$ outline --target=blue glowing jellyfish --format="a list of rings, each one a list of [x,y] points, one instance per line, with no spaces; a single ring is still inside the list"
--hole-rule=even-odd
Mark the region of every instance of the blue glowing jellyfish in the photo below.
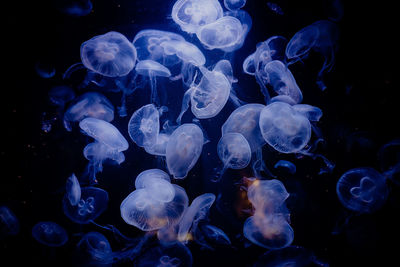
[[[374,169],[370,168],[356,168],[348,171],[341,176],[337,183],[336,190],[340,202],[348,209],[362,213],[372,213],[379,209],[385,204],[388,194],[388,189],[385,177]]]
[[[159,112],[154,104],[148,104],[135,111],[132,115],[128,123],[128,132],[131,139],[140,147],[149,147],[156,144],[160,129],[159,120]]]
[[[69,201],[72,206],[73,206],[77,205],[81,198],[81,188],[78,180],[74,173],[67,179],[66,188],[66,194]]]
[[[212,245],[219,245],[217,246],[223,245],[228,246],[232,243],[231,242],[229,238],[225,232],[221,229],[213,225],[211,225],[207,223],[199,223],[198,227],[195,229],[194,234],[194,241],[203,247],[208,248],[212,250],[213,249]]]
[[[149,249],[142,255],[138,258],[136,266],[145,267],[156,267],[154,266],[161,267],[191,267],[193,262],[192,255],[189,249],[185,246],[179,243],[175,243],[175,244],[167,246],[160,245],[153,247]]]
[[[150,146],[144,147],[146,152],[153,155],[160,156],[165,156],[166,154],[166,148],[169,141],[170,135],[170,134],[163,133],[159,133],[156,140],[156,143],[154,143]]]
[[[277,4],[273,2],[267,2],[267,7],[273,12],[278,15],[284,15],[284,13],[281,7]]]
[[[61,226],[54,222],[48,221],[42,221],[44,222],[39,222],[35,225],[33,226],[32,231],[32,236],[33,236],[35,240],[44,245],[54,247],[59,247],[64,245],[68,240],[68,236],[66,230]]]
[[[85,187],[81,189],[81,197],[76,205],[71,205],[70,201],[67,193],[63,199],[63,206],[64,214],[71,220],[76,223],[81,224],[87,224],[93,221],[103,213],[107,207],[108,201],[108,193],[102,189],[94,187]]]
[[[74,256],[74,263],[79,266],[100,266],[104,267],[108,266],[112,266],[113,259],[113,255],[111,247],[109,242],[105,236],[100,233],[96,232],[89,232],[84,235],[80,240],[77,245],[76,251]]]
[[[224,0],[224,7],[225,5],[226,9],[231,10],[231,11],[240,9],[244,7],[246,3],[246,0]]]
[[[144,188],[149,192],[151,192],[153,198],[158,201],[166,203],[172,201],[175,195],[175,190],[171,182],[168,174],[163,171],[159,169],[152,169],[141,172],[136,178],[135,183],[135,189],[140,189]]]
[[[56,2],[56,7],[63,13],[72,16],[80,17],[81,16],[85,16],[89,14],[92,10],[93,6],[90,0],[61,0]]]
[[[196,33],[199,27],[205,25],[209,24],[215,21],[223,16],[223,10],[218,0],[177,0],[172,9],[172,20],[180,26],[183,31],[190,33]]]
[[[35,65],[35,69],[37,74],[41,77],[46,79],[54,77],[56,73],[56,70],[51,64],[42,62],[37,62]]]
[[[379,149],[378,156],[382,173],[385,177],[398,185],[400,184],[400,179],[399,175],[400,171],[400,139],[395,139],[385,144]]]
[[[117,32],[108,32],[108,33],[94,37],[81,45],[81,58],[82,62],[87,69],[107,77],[118,77],[127,75],[134,67],[136,62],[137,54],[135,47],[132,44],[125,36]]]
[[[70,131],[72,130],[72,122],[79,122],[87,117],[91,117],[103,120],[110,122],[114,119],[114,107],[110,101],[103,95],[99,93],[95,92],[88,92],[78,97],[78,98],[72,103],[64,114],[64,125],[67,130]]]
[[[189,123],[180,126],[171,134],[170,139],[167,145],[166,150],[166,160],[169,173],[177,179],[182,179],[186,177],[189,171],[193,168],[201,154],[204,141],[203,131],[195,124]]]
[[[296,172],[296,164],[295,166],[292,162],[284,160],[279,160],[274,166],[274,168],[281,168],[285,169],[291,174],[295,174]]]
[[[9,235],[16,235],[19,233],[20,227],[19,221],[15,214],[6,206],[0,206],[0,237],[6,236]]]
[[[68,86],[60,85],[62,86],[56,86],[51,88],[48,94],[50,99],[51,103],[63,109],[66,104],[75,98],[75,94],[72,88]]]

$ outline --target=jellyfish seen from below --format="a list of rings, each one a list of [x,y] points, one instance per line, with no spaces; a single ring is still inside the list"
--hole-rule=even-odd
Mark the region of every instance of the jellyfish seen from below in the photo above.
[[[174,22],[178,24],[182,30],[188,33],[196,33],[199,27],[205,25],[209,24],[215,21],[223,16],[223,10],[218,0],[177,0],[173,6],[171,15]]]
[[[19,221],[15,214],[6,206],[0,206],[0,237],[11,235],[16,235],[19,233],[20,227]]]
[[[100,233],[96,232],[89,232],[84,235],[80,240],[77,245],[74,257],[74,263],[78,266],[100,266],[104,267],[108,266],[112,266],[113,260],[113,255],[111,247],[109,242],[105,236]]]
[[[77,205],[81,198],[81,188],[78,180],[74,173],[67,179],[66,188],[66,194],[69,201],[72,206],[73,206]]]
[[[231,11],[240,9],[244,7],[246,3],[246,0],[224,0],[224,5],[228,10],[232,10]]]
[[[372,168],[356,168],[348,171],[341,176],[336,185],[336,192],[341,203],[348,209],[362,213],[372,213],[378,210],[385,204],[388,194],[388,188],[386,182],[386,178],[381,174]]]
[[[191,267],[193,262],[192,255],[189,249],[185,245],[178,243],[168,246],[158,245],[149,249],[142,255],[137,259],[137,264],[134,266],[143,267]]]
[[[320,20],[298,31],[291,39],[287,45],[286,50],[286,56],[289,61],[288,65],[303,59],[308,56],[309,52],[313,50],[321,54],[324,58],[324,62],[322,67],[317,76],[317,84],[321,90],[327,89],[323,81],[323,76],[325,72],[329,72],[333,66],[339,33],[338,26],[333,22],[326,20]]]
[[[189,171],[193,168],[201,154],[204,141],[203,131],[197,125],[192,123],[188,123],[180,126],[172,133],[169,139],[166,149],[166,161],[169,172],[172,175],[177,179],[182,179],[186,177]]]
[[[107,207],[108,201],[108,193],[102,189],[94,187],[83,187],[81,190],[81,197],[76,205],[71,205],[70,201],[67,194],[64,195],[63,202],[63,206],[64,214],[71,220],[76,223],[81,224],[87,224],[93,221],[103,213]]]
[[[61,226],[54,222],[48,221],[42,221],[44,222],[39,222],[35,225],[33,226],[32,231],[32,235],[36,241],[44,245],[52,247],[59,247],[64,245],[68,240],[68,236],[66,230]]]
[[[60,0],[55,3],[58,10],[59,10],[63,13],[72,16],[76,16],[76,17],[89,15],[92,10],[93,6],[90,0]]]
[[[117,32],[108,32],[108,33],[94,37],[81,45],[81,58],[82,62],[86,68],[94,72],[107,77],[118,77],[127,75],[134,67],[137,59],[137,53],[135,48],[129,40],[123,35]]]
[[[64,114],[64,125],[67,130],[70,131],[72,130],[72,122],[79,122],[85,118],[90,117],[99,119],[110,122],[114,119],[114,107],[110,101],[103,95],[99,93],[95,92],[88,92],[78,97],[73,103],[72,103]]]

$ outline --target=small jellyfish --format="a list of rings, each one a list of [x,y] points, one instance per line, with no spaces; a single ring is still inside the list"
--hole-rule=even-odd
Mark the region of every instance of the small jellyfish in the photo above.
[[[39,222],[35,225],[33,226],[32,231],[32,236],[33,236],[35,240],[44,245],[52,247],[59,247],[64,245],[68,240],[68,236],[66,230],[61,226],[54,222],[48,221],[42,221],[44,222]]]
[[[72,122],[79,122],[87,117],[91,117],[99,119],[110,122],[114,119],[114,107],[110,101],[103,95],[99,93],[95,92],[88,92],[78,97],[73,103],[72,103],[64,114],[64,125],[67,130],[70,131],[72,130]]]
[[[56,73],[56,70],[51,64],[42,62],[37,62],[35,65],[35,69],[37,74],[41,77],[46,79],[54,77]]]
[[[70,201],[67,194],[64,195],[63,202],[63,206],[64,214],[71,220],[76,223],[81,224],[87,224],[93,221],[103,213],[107,207],[108,201],[108,193],[102,189],[94,187],[85,187],[81,189],[81,197],[76,205],[71,205]]]
[[[66,188],[66,194],[69,201],[72,206],[73,206],[77,205],[81,198],[81,188],[78,180],[74,173],[67,179]]]
[[[231,243],[230,239],[224,231],[217,227],[206,223],[207,224],[199,224],[194,234],[195,241],[201,245],[207,247],[211,246],[208,244],[210,243],[218,245],[230,245]]]
[[[311,135],[311,124],[307,117],[299,113],[289,104],[282,102],[275,102],[268,105],[261,111],[259,123],[262,135],[267,143],[276,150],[282,153],[295,153],[301,151],[306,146],[310,139]]]
[[[135,66],[137,55],[135,47],[132,44],[125,36],[117,32],[108,32],[108,33],[94,37],[81,45],[81,58],[82,62],[87,69],[107,77],[118,77],[127,75]]]
[[[281,7],[277,4],[273,2],[267,2],[267,7],[273,12],[278,15],[284,15],[284,13]]]
[[[274,168],[283,168],[287,170],[290,174],[295,174],[296,172],[296,164],[295,166],[292,162],[284,160],[279,160],[274,166]]]
[[[382,174],[396,184],[400,184],[399,176],[400,170],[400,139],[394,139],[380,147],[378,154],[378,157]]]
[[[19,221],[18,219],[12,211],[6,206],[0,206],[0,237],[1,237],[9,235],[16,235],[19,233],[20,227]]]
[[[171,134],[170,139],[167,145],[166,150],[166,160],[169,173],[177,179],[182,179],[186,177],[189,171],[193,168],[201,154],[204,140],[203,132],[197,125],[192,123],[188,123],[180,126]]]
[[[138,258],[135,266],[146,267],[191,267],[193,262],[192,255],[189,249],[185,245],[178,243],[173,244],[168,246],[158,245],[149,249]]]
[[[144,188],[148,191],[152,193],[152,196],[155,200],[166,203],[170,202],[174,198],[175,190],[170,181],[169,175],[163,171],[159,169],[152,169],[141,172],[137,177],[135,181],[135,188],[138,189]]]
[[[196,33],[199,27],[205,25],[209,24],[215,21],[223,16],[223,10],[218,0],[177,0],[173,6],[171,15],[173,20],[181,27],[182,31],[189,33]]]
[[[68,86],[60,85],[62,86],[56,86],[51,88],[48,94],[50,99],[51,103],[63,109],[66,104],[75,98],[75,94],[72,88]]]
[[[74,263],[78,266],[112,266],[113,258],[113,253],[109,242],[105,236],[100,233],[96,232],[89,232],[84,235],[80,240],[77,245],[76,251],[74,257]]]
[[[128,123],[128,132],[131,139],[140,147],[150,147],[156,143],[159,133],[160,129],[159,120],[159,112],[153,104],[149,104],[142,107],[133,113]]]
[[[240,9],[244,7],[246,3],[246,0],[224,0],[224,5],[228,10],[232,11]]]
[[[362,213],[372,213],[378,210],[385,204],[388,194],[388,190],[385,177],[374,169],[370,168],[356,168],[348,171],[341,176],[337,183],[336,190],[340,202],[348,209]]]
[[[72,16],[80,17],[81,16],[85,16],[89,14],[92,10],[93,6],[90,0],[61,0],[56,2],[56,7],[63,13]]]

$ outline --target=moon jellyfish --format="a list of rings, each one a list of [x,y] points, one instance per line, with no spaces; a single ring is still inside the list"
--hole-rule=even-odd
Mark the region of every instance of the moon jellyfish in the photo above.
[[[6,206],[0,206],[0,237],[6,236],[9,235],[16,235],[19,233],[20,227],[19,221],[13,212]]]
[[[134,226],[143,231],[151,231],[160,229],[167,226],[176,224],[181,218],[188,205],[188,198],[184,189],[178,185],[172,184],[171,185],[174,191],[173,197],[171,201],[168,201],[170,195],[167,188],[160,188],[161,183],[165,185],[165,182],[159,183],[158,182],[167,180],[159,179],[156,186],[147,186],[137,189],[128,195],[123,201],[120,206],[121,216],[126,223]],[[157,195],[162,191],[164,195]]]
[[[69,201],[72,206],[73,206],[77,205],[81,198],[81,188],[78,180],[74,173],[67,179],[66,188],[66,194]]]
[[[282,153],[293,153],[298,152],[304,148],[310,140],[311,134],[311,124],[307,118],[293,109],[293,107],[286,103],[282,102],[275,102],[268,105],[261,111],[259,123],[262,135],[267,143],[276,150]]]
[[[90,0],[60,0],[62,1],[57,1],[56,4],[57,8],[63,13],[72,16],[85,16],[89,14],[92,10],[93,6]]]
[[[286,57],[290,60],[289,65],[306,57],[312,49],[324,57],[324,62],[322,67],[317,76],[317,84],[321,90],[327,89],[323,81],[323,76],[325,72],[329,72],[332,68],[334,63],[334,57],[339,33],[338,32],[338,26],[333,22],[326,20],[320,20],[298,31],[291,39],[287,45],[286,50]]]
[[[56,86],[51,88],[48,94],[50,99],[51,103],[63,109],[65,105],[65,104],[69,102],[75,98],[75,94],[72,88],[68,86],[60,85],[62,86]]]
[[[63,206],[64,214],[71,220],[76,223],[81,224],[87,224],[93,221],[103,213],[107,207],[108,201],[108,193],[104,190],[99,188],[93,187],[85,187],[81,189],[81,197],[76,205],[72,205],[68,197],[68,194],[64,195],[63,202]]]
[[[347,208],[351,210],[363,213],[372,213],[381,208],[386,201],[388,194],[388,190],[386,182],[386,178],[374,169],[370,168],[356,168],[348,171],[341,176],[336,185],[336,192],[341,203]]]
[[[159,245],[155,247],[149,249],[142,255],[137,260],[137,265],[134,266],[147,267],[191,267],[193,262],[191,253],[189,249],[185,246],[179,243],[175,243],[175,244],[167,246]]]
[[[204,140],[203,132],[196,124],[188,123],[180,126],[171,134],[170,139],[167,145],[166,150],[166,161],[169,172],[172,175],[177,179],[182,179],[186,177],[189,171],[193,168],[201,154]]]
[[[174,22],[178,24],[183,31],[190,33],[196,33],[199,27],[205,25],[209,24],[215,21],[223,16],[223,10],[218,0],[177,0],[173,6],[171,15]]]
[[[112,266],[113,258],[112,250],[109,242],[105,236],[100,233],[96,232],[89,232],[82,237],[78,243],[77,246],[74,259],[74,263],[78,266]]]
[[[199,221],[205,218],[211,206],[215,200],[215,195],[211,193],[206,193],[199,196],[194,199],[189,207],[184,214],[179,224],[178,236],[178,240],[182,242],[187,242],[189,230],[192,228],[193,231],[196,228]]]
[[[68,240],[68,236],[66,230],[61,226],[56,223],[49,221],[42,221],[44,222],[39,222],[35,225],[33,226],[32,231],[32,235],[36,241],[44,245],[54,247],[59,247],[64,245]]]
[[[140,189],[144,188],[148,191],[152,193],[152,197],[157,201],[166,203],[173,200],[175,194],[175,190],[173,186],[170,182],[169,175],[163,171],[158,169],[151,169],[141,172],[137,177],[135,181],[135,188]]]
[[[96,36],[85,42],[81,46],[81,58],[82,62],[87,69],[107,77],[118,77],[127,75],[135,66],[137,55],[135,47],[132,44],[125,36],[117,32],[109,32],[105,34]]]
[[[228,10],[232,10],[231,11],[240,9],[244,7],[246,3],[246,0],[224,0],[224,5]]]
[[[274,166],[274,168],[283,168],[287,170],[290,174],[295,174],[296,172],[296,167],[292,162],[284,160],[279,160]]]
[[[70,131],[73,129],[71,123],[75,122],[79,122],[88,117],[95,118],[110,122],[114,119],[114,107],[110,101],[103,95],[99,93],[95,92],[87,92],[76,99],[73,104],[72,103],[64,114],[64,125],[67,130]]]
[[[159,112],[153,104],[149,104],[142,107],[133,113],[129,121],[128,126],[128,132],[131,139],[140,147],[149,147],[155,144],[157,140],[160,128],[159,123]]]

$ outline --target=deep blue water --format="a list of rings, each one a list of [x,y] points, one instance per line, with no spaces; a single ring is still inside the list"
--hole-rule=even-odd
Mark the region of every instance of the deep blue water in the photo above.
[[[44,265],[72,265],[73,253],[82,232],[98,231],[107,236],[113,249],[122,249],[111,233],[91,224],[81,226],[72,222],[62,212],[62,202],[66,178],[73,173],[82,173],[87,163],[81,152],[89,139],[76,129],[68,133],[58,118],[48,133],[42,130],[43,120],[56,117],[57,110],[49,103],[48,92],[53,86],[64,84],[62,73],[71,65],[80,61],[79,51],[81,43],[96,35],[113,30],[123,33],[130,41],[141,29],[152,28],[177,32],[198,45],[196,38],[183,33],[170,17],[173,1],[154,0],[142,1],[113,0],[109,1],[93,1],[93,10],[88,16],[72,17],[59,12],[52,0],[39,3],[19,3],[5,10],[7,22],[3,40],[6,44],[2,94],[3,137],[0,150],[3,173],[0,188],[0,205],[7,205],[16,215],[20,222],[20,234],[0,239],[2,259],[8,259],[4,266],[15,266],[19,264]],[[322,261],[332,266],[376,266],[377,261],[383,267],[397,258],[397,248],[391,242],[400,239],[400,231],[396,217],[400,209],[400,188],[388,180],[389,194],[385,205],[374,214],[354,215],[344,224],[349,212],[340,204],[335,191],[337,181],[344,172],[350,169],[364,166],[379,169],[377,154],[380,147],[399,136],[398,83],[394,67],[396,50],[392,38],[396,33],[393,27],[392,7],[384,2],[371,5],[345,2],[344,17],[338,23],[340,35],[334,68],[325,77],[327,89],[322,92],[314,82],[323,60],[314,54],[303,64],[297,64],[291,69],[304,96],[303,102],[321,108],[324,114],[318,125],[326,142],[318,150],[336,165],[332,173],[318,175],[322,161],[280,154],[264,146],[263,152],[266,165],[276,173],[291,195],[287,202],[295,237],[292,244],[309,249]],[[247,216],[235,211],[235,200],[238,194],[237,182],[244,176],[251,176],[251,168],[240,171],[228,170],[219,184],[209,180],[217,158],[216,147],[220,134],[220,127],[235,107],[229,102],[215,118],[200,121],[211,142],[204,146],[201,157],[186,179],[175,182],[185,188],[191,202],[198,195],[208,192],[223,196],[229,207],[223,214],[213,205],[209,218],[212,223],[225,231],[232,241],[233,247],[217,247],[214,251],[203,250],[194,242],[187,244],[193,255],[193,266],[252,266],[267,249],[252,245],[242,237],[243,223]],[[322,1],[274,1],[285,11],[282,16],[268,9],[267,1],[249,0],[244,8],[252,17],[253,25],[242,48],[234,52],[230,57],[240,87],[238,97],[247,102],[265,103],[254,77],[242,73],[242,61],[255,50],[255,45],[273,35],[281,35],[289,39],[301,28],[328,16]],[[162,160],[148,154],[129,140],[126,127],[131,113],[148,102],[147,90],[139,90],[127,99],[128,117],[121,118],[116,115],[113,123],[129,141],[130,148],[125,153],[126,160],[121,166],[105,164],[103,172],[98,174],[99,186],[109,192],[110,200],[107,210],[95,221],[100,224],[112,224],[129,237],[140,237],[143,233],[121,219],[119,207],[121,202],[134,188],[134,177],[143,170],[164,166]],[[70,240],[61,248],[50,248],[39,244],[31,236],[32,227],[39,221],[54,221],[66,228]],[[183,91],[167,88],[171,119],[178,114]],[[272,168],[278,159],[286,159],[296,164],[297,172],[293,175],[278,172]],[[37,61],[52,65],[56,68],[56,75],[49,79],[40,78],[35,71]],[[79,95],[89,89],[76,89],[84,74],[79,72],[68,83]],[[223,54],[202,49],[212,65]],[[112,92],[103,92],[115,105],[119,105],[121,94]],[[191,121],[191,115],[186,114],[184,120]],[[133,266],[130,262],[120,265]]]

